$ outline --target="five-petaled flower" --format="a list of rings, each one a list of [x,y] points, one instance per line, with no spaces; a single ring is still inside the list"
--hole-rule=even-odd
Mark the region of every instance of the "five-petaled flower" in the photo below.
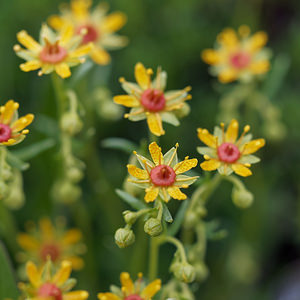
[[[43,266],[42,270],[39,270],[37,266],[33,262],[29,261],[26,265],[26,271],[29,282],[28,284],[20,283],[19,286],[23,293],[26,300],[43,300],[47,299],[56,300],[83,300],[87,299],[89,295],[87,291],[82,290],[76,291],[70,291],[74,286],[76,284],[76,280],[69,278],[72,270],[72,266],[71,262],[67,261],[63,261],[59,269],[54,273],[54,267],[49,259]]]
[[[178,162],[177,153],[178,144],[172,148],[164,155],[162,155],[161,148],[154,142],[149,145],[149,151],[153,160],[151,161],[140,155],[134,152],[143,169],[138,168],[134,165],[128,165],[127,167],[130,175],[137,179],[128,178],[129,181],[146,190],[146,193],[144,198],[146,202],[152,202],[159,196],[167,203],[171,198],[179,200],[185,200],[188,196],[181,192],[180,188],[186,188],[197,180],[198,176],[191,177],[181,174],[188,171],[196,166],[198,162],[197,159],[190,159],[187,156],[184,161]]]
[[[50,26],[59,31],[65,26],[70,24],[73,28],[74,34],[79,34],[84,28],[85,32],[82,42],[83,45],[93,41],[94,47],[90,53],[90,57],[97,63],[103,65],[110,63],[110,54],[105,50],[111,50],[124,47],[128,42],[126,37],[117,35],[115,32],[123,27],[127,20],[126,15],[121,12],[115,12],[107,15],[108,7],[107,3],[100,3],[92,12],[90,9],[92,4],[92,0],[71,0],[70,6],[63,6],[61,10],[61,15],[54,15],[49,18],[49,22]]]
[[[268,38],[265,32],[260,31],[250,36],[250,30],[248,26],[244,25],[239,27],[238,34],[231,28],[224,29],[217,37],[217,41],[215,49],[207,49],[202,52],[202,59],[208,64],[212,65],[211,72],[213,75],[217,76],[221,83],[226,83],[231,82],[236,80],[249,81],[256,75],[266,73],[270,67],[270,52],[265,46]]]
[[[28,229],[28,233],[24,233],[18,234],[17,239],[19,245],[23,248],[24,252],[21,252],[18,257],[24,261],[31,260],[39,265],[45,263],[50,256],[53,264],[58,265],[64,260],[69,260],[72,264],[74,269],[78,270],[82,268],[84,264],[83,260],[78,255],[83,253],[85,250],[85,246],[81,243],[82,235],[78,229],[72,229],[66,230],[64,220],[62,219],[57,219],[55,227],[48,218],[42,218],[39,222],[39,229],[32,225]]]
[[[127,272],[122,272],[120,276],[120,280],[122,285],[121,289],[114,287],[113,293],[99,293],[98,296],[99,300],[151,300],[156,293],[161,289],[161,280],[157,279],[152,282],[146,286],[142,278],[142,273],[139,273],[138,279],[134,283]]]
[[[48,26],[44,24],[40,32],[40,44],[35,40],[24,30],[20,31],[17,35],[18,41],[27,49],[23,49],[20,45],[15,45],[14,49],[17,55],[27,61],[19,66],[23,72],[27,72],[40,69],[38,73],[40,75],[52,73],[54,71],[63,78],[71,77],[70,67],[72,67],[85,62],[85,57],[93,48],[92,42],[81,46],[84,30],[83,30],[80,35],[74,36],[73,29],[71,25],[64,26],[62,30],[59,34],[53,32]]]
[[[29,132],[29,130],[24,128],[31,124],[34,118],[34,114],[28,114],[18,119],[18,115],[17,111],[19,107],[19,103],[12,101],[14,100],[9,100],[6,104],[0,107],[0,145],[8,146],[17,144],[21,142]]]
[[[158,68],[156,78],[151,82],[151,76],[154,72],[150,69],[146,69],[141,63],[137,63],[135,67],[135,77],[138,84],[127,82],[124,78],[120,78],[120,81],[124,90],[129,94],[127,95],[119,95],[114,97],[114,102],[131,108],[130,114],[125,114],[125,117],[132,121],[137,121],[146,119],[150,130],[155,135],[160,136],[165,133],[162,126],[162,121],[178,126],[179,122],[175,114],[175,112],[182,108],[185,104],[185,101],[191,99],[191,95],[187,93],[192,89],[189,87],[179,90],[165,92],[167,75],[166,72]]]
[[[221,128],[216,125],[213,136],[207,131],[209,130],[198,128],[198,136],[201,141],[209,147],[198,147],[197,149],[200,154],[203,154],[206,161],[200,165],[203,170],[212,171],[217,169],[223,175],[230,175],[232,172],[245,177],[253,174],[249,168],[251,165],[260,161],[260,159],[252,154],[265,145],[265,141],[263,138],[252,140],[252,134],[245,134],[250,131],[250,126],[246,125],[242,134],[238,140],[239,125],[237,120],[233,119],[229,125],[226,132],[224,130],[224,124],[221,122]]]

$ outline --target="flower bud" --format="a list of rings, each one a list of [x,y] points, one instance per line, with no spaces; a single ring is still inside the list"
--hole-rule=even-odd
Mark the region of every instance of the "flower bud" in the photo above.
[[[196,273],[196,275],[197,281],[201,282],[205,280],[207,277],[209,273],[207,266],[202,262],[198,262],[200,263],[196,263],[194,266]]]
[[[127,210],[123,212],[123,216],[125,221],[128,225],[133,225],[135,222],[137,218],[136,213],[128,210]]]
[[[6,197],[7,196],[9,192],[9,188],[8,186],[4,181],[0,181],[0,199],[2,199]]]
[[[114,237],[115,239],[116,244],[121,248],[124,248],[129,246],[135,242],[135,236],[132,230],[127,228],[119,228],[116,232]]]
[[[60,122],[60,126],[62,130],[70,135],[74,135],[80,132],[83,126],[83,124],[79,117],[76,113],[72,112],[66,112],[62,117]]]
[[[190,229],[196,226],[196,225],[199,220],[198,214],[194,211],[191,210],[187,211],[186,216],[184,222],[184,226],[186,229]]]
[[[245,209],[246,208],[250,207],[252,203],[254,198],[252,193],[247,190],[243,188],[236,188],[234,187],[232,191],[232,198],[233,202],[237,207]]]
[[[75,167],[72,167],[67,170],[67,174],[66,174],[69,179],[73,182],[76,183],[80,181],[83,177],[83,173],[79,168]]]
[[[186,283],[190,283],[193,282],[196,276],[196,272],[194,267],[188,263],[186,262],[177,262],[172,265],[171,270],[174,274],[177,279]]]
[[[5,196],[4,202],[8,208],[9,207],[11,209],[18,209],[22,207],[25,201],[25,197],[22,189],[21,189],[17,187],[12,187],[8,196],[6,198]]]
[[[53,188],[52,193],[56,201],[68,204],[68,203],[72,203],[76,201],[81,197],[81,192],[82,194],[80,187],[77,186],[73,184],[70,181],[66,180],[62,180],[64,181],[60,181],[56,182]]]
[[[144,227],[144,231],[148,234],[153,237],[160,235],[163,229],[162,226],[161,221],[155,218],[150,218],[145,222]]]

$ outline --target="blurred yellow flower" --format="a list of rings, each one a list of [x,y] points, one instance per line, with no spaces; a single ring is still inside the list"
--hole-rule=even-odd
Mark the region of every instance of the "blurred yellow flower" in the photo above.
[[[140,155],[135,152],[134,153],[143,169],[138,168],[134,165],[127,165],[129,174],[137,179],[128,178],[128,181],[133,183],[138,186],[145,189],[146,193],[144,198],[146,202],[152,202],[159,196],[167,203],[171,198],[179,200],[185,200],[188,196],[181,192],[180,188],[186,188],[197,180],[198,176],[190,177],[182,174],[197,166],[197,159],[190,159],[187,156],[184,161],[178,162],[177,153],[178,144],[167,152],[165,155],[162,155],[161,148],[154,142],[149,145],[149,151],[153,160],[151,161]]]
[[[38,42],[31,37],[24,29],[17,34],[18,41],[27,49],[23,49],[20,45],[15,45],[14,49],[17,55],[27,61],[19,66],[23,72],[27,72],[40,69],[38,75],[48,74],[55,71],[60,77],[65,78],[72,76],[69,68],[85,62],[85,57],[93,48],[92,42],[81,46],[83,35],[74,36],[74,34],[72,26],[64,26],[59,34],[53,32],[47,25],[43,24],[40,34],[40,42]]]
[[[71,0],[70,5],[65,5],[61,7],[61,15],[55,15],[50,17],[48,21],[51,27],[60,31],[65,25],[71,25],[75,34],[79,34],[84,31],[82,43],[84,45],[90,42],[94,42],[94,47],[90,53],[90,57],[97,63],[103,65],[110,63],[110,54],[105,50],[111,50],[121,48],[127,45],[128,41],[126,37],[117,35],[115,32],[121,29],[125,24],[127,20],[126,15],[121,12],[115,12],[107,15],[108,7],[107,3],[100,3],[94,10],[90,11],[92,4],[92,0]]]
[[[269,71],[270,67],[270,63],[269,60],[271,55],[269,50],[263,47],[266,45],[268,38],[265,32],[260,31],[250,36],[250,30],[248,26],[243,25],[239,27],[237,34],[234,29],[228,28],[224,29],[217,37],[217,41],[215,49],[207,49],[202,52],[202,59],[208,64],[212,65],[211,72],[214,76],[218,76],[219,81],[223,83],[228,83],[236,80],[249,81],[256,75],[263,74]]]
[[[12,101],[14,100],[9,100],[6,104],[0,107],[0,145],[8,146],[17,144],[21,142],[29,132],[29,130],[24,128],[31,124],[34,118],[34,114],[28,114],[18,119],[18,113],[17,111],[19,107],[19,103]]]
[[[42,218],[39,222],[39,228],[36,228],[32,223],[27,233],[20,233],[17,237],[18,243],[24,251],[19,254],[20,260],[25,261],[31,260],[39,265],[46,262],[49,257],[56,266],[64,260],[69,260],[72,264],[74,269],[78,270],[82,268],[84,264],[83,260],[78,255],[85,253],[85,245],[81,243],[82,235],[79,229],[73,229],[65,230],[65,221],[61,218],[56,220],[55,227],[48,218]]]
[[[198,128],[198,136],[201,141],[209,147],[198,147],[197,149],[200,154],[204,155],[205,161],[200,165],[203,170],[212,171],[217,169],[223,175],[230,175],[232,172],[245,177],[253,174],[249,168],[251,165],[260,161],[260,159],[252,154],[265,145],[265,141],[263,138],[252,140],[252,134],[245,134],[250,131],[250,126],[246,125],[242,134],[238,140],[239,125],[237,120],[233,119],[229,125],[226,132],[224,130],[224,124],[221,122],[221,128],[216,125],[213,136],[207,131],[209,130]]]
[[[26,271],[29,282],[28,284],[22,283],[19,284],[19,287],[22,291],[26,300],[83,300],[87,299],[89,295],[87,291],[82,290],[78,291],[69,291],[74,287],[76,283],[76,279],[69,278],[72,270],[72,266],[71,262],[67,261],[63,261],[59,269],[54,273],[54,269],[52,264],[49,259],[44,265],[41,270],[31,261],[27,262],[26,267]]]
[[[175,112],[183,108],[185,104],[185,101],[191,99],[191,95],[187,94],[191,90],[191,86],[184,89],[165,92],[167,80],[167,73],[158,68],[156,78],[151,82],[151,76],[153,73],[152,69],[146,69],[142,63],[137,63],[135,67],[135,78],[138,84],[127,82],[124,78],[120,78],[120,81],[124,90],[126,91],[128,95],[119,95],[114,97],[115,103],[131,108],[130,114],[125,114],[125,117],[132,121],[138,121],[146,119],[150,130],[155,135],[160,136],[165,134],[162,125],[162,121],[167,122],[178,127],[179,122],[175,114]]]
[[[161,289],[161,280],[157,279],[152,282],[146,286],[142,278],[142,273],[139,273],[138,278],[135,282],[133,282],[128,272],[122,272],[120,276],[120,280],[122,285],[121,289],[114,287],[113,293],[98,293],[98,300],[151,300],[156,293]]]

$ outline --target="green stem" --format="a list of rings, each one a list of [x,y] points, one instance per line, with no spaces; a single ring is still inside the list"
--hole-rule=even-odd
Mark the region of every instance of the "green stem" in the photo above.
[[[148,279],[151,281],[155,280],[157,276],[158,267],[159,259],[159,248],[160,244],[159,241],[159,237],[152,237],[150,240],[150,251],[149,268],[149,272]]]
[[[172,244],[176,246],[179,252],[181,259],[182,262],[187,262],[187,259],[184,247],[182,243],[177,239],[173,237],[169,236],[163,236],[161,239],[161,243],[166,242],[172,243]]]

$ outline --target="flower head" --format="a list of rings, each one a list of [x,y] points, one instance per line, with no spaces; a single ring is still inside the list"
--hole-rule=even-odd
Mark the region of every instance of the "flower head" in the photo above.
[[[113,293],[98,293],[98,300],[151,300],[154,295],[161,289],[161,280],[157,279],[152,282],[146,286],[142,278],[143,274],[139,273],[139,277],[134,283],[127,272],[123,272],[120,276],[120,280],[122,285],[122,289],[115,288]]]
[[[207,49],[202,52],[202,59],[213,67],[211,69],[213,75],[217,76],[221,83],[228,83],[236,80],[249,81],[253,76],[266,73],[270,67],[269,58],[270,60],[270,53],[265,47],[268,38],[265,32],[260,31],[250,36],[250,30],[248,26],[244,25],[240,26],[237,33],[231,28],[224,29],[217,37],[217,41],[215,49]]]
[[[127,166],[129,174],[136,179],[129,179],[129,181],[146,190],[146,193],[144,198],[146,202],[152,202],[159,196],[167,203],[171,198],[179,200],[185,200],[187,197],[179,188],[186,188],[197,180],[198,176],[190,177],[182,174],[197,166],[197,159],[190,159],[187,156],[184,161],[178,162],[177,153],[178,144],[167,152],[165,155],[162,155],[161,148],[154,142],[149,145],[149,151],[152,158],[152,161],[151,161],[140,155],[134,152],[143,169],[138,168],[134,165],[129,165]]]
[[[29,130],[25,128],[33,122],[34,116],[33,114],[28,114],[18,119],[18,115],[17,111],[19,107],[19,103],[12,101],[14,100],[9,100],[6,104],[0,107],[0,145],[8,146],[17,144],[21,142],[29,132]]]
[[[162,126],[162,121],[178,126],[179,122],[174,113],[184,107],[185,101],[191,99],[191,95],[187,94],[191,90],[190,86],[185,89],[165,92],[167,76],[167,73],[158,68],[156,78],[151,82],[151,76],[154,72],[150,69],[146,69],[141,63],[137,63],[135,67],[135,77],[138,84],[127,82],[124,78],[120,78],[120,81],[124,90],[129,94],[127,95],[119,95],[114,97],[114,102],[131,108],[130,114],[125,114],[125,117],[132,121],[137,121],[146,119],[150,130],[155,135],[160,136],[165,133]]]
[[[48,26],[44,24],[40,32],[40,42],[38,42],[31,37],[24,29],[17,34],[18,41],[27,49],[23,49],[20,45],[15,45],[14,49],[17,55],[27,61],[19,66],[22,71],[26,72],[40,69],[38,75],[48,74],[55,71],[60,77],[65,78],[72,76],[69,68],[85,62],[84,56],[85,56],[92,50],[92,43],[81,45],[83,34],[74,37],[72,26],[64,26],[59,34],[53,32]]]
[[[46,262],[49,257],[50,257],[54,265],[58,265],[64,260],[69,260],[72,264],[74,269],[81,269],[84,264],[83,260],[77,256],[85,251],[85,246],[80,242],[82,235],[78,229],[73,229],[65,230],[64,220],[60,219],[57,219],[55,228],[48,218],[42,218],[39,223],[39,228],[32,226],[28,229],[28,233],[22,233],[17,236],[17,241],[24,251],[19,255],[22,260],[26,261],[30,259],[39,265]]]
[[[226,132],[224,130],[224,124],[221,122],[221,128],[216,126],[214,131],[214,135],[212,135],[205,129],[198,128],[198,136],[201,141],[209,147],[198,147],[197,149],[200,154],[203,154],[206,161],[200,165],[203,170],[212,171],[217,169],[223,175],[230,175],[232,172],[245,177],[253,174],[249,168],[251,165],[260,161],[260,159],[252,154],[265,145],[265,141],[263,138],[252,140],[252,134],[245,134],[250,131],[250,126],[246,125],[242,134],[238,140],[238,135],[239,125],[237,120],[233,119],[229,125]]]
[[[120,36],[115,33],[123,27],[127,20],[126,15],[121,12],[115,12],[107,15],[108,7],[106,3],[99,4],[95,9],[91,11],[92,1],[90,0],[71,0],[70,5],[62,6],[61,15],[54,15],[49,18],[49,22],[50,26],[59,31],[66,25],[71,25],[75,34],[79,34],[83,31],[84,33],[82,43],[84,45],[93,42],[94,47],[90,53],[90,57],[97,63],[103,65],[110,63],[110,54],[105,50],[111,50],[124,47],[128,42],[126,37]]]
[[[76,285],[76,280],[69,278],[72,270],[72,266],[71,262],[67,261],[63,261],[59,269],[54,273],[53,266],[49,259],[44,265],[40,271],[38,268],[33,262],[29,261],[26,265],[26,271],[29,282],[28,284],[20,283],[19,286],[27,300],[43,300],[47,299],[56,300],[66,300],[70,299],[83,300],[87,299],[89,295],[87,291],[69,291]]]

